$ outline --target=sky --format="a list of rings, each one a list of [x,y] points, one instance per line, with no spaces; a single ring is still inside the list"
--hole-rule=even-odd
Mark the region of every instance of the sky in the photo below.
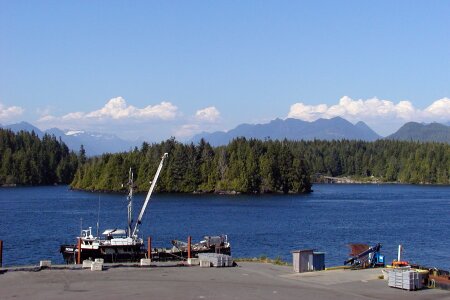
[[[197,133],[231,129],[242,123],[266,123],[276,118],[296,118],[309,121],[340,116],[354,123],[364,121],[381,135],[391,134],[406,122],[450,122],[450,1],[144,1],[19,1],[0,0],[0,124],[27,121],[42,129],[55,128],[113,133],[123,138],[157,141],[173,136],[182,141]]]

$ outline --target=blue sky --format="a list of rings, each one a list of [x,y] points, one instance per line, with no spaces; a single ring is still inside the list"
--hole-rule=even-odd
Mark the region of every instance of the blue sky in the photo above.
[[[450,2],[446,1],[149,1],[0,1],[0,123],[5,124],[25,120],[43,128],[57,127],[107,132],[130,138],[143,137],[155,141],[175,135],[181,140],[201,131],[228,130],[241,123],[261,123],[277,118],[294,117],[311,121],[320,117],[342,116],[353,122],[363,120],[381,134],[392,133],[408,120],[449,122],[450,116]]]

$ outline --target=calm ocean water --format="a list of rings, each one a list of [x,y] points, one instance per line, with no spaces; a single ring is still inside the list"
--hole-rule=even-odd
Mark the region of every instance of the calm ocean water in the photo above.
[[[141,232],[144,237],[152,236],[154,246],[169,246],[172,239],[186,240],[188,235],[192,235],[194,241],[200,240],[203,235],[228,234],[232,247],[232,254],[236,257],[254,257],[264,255],[274,258],[279,256],[290,262],[292,250],[310,248],[326,252],[326,266],[342,265],[349,251],[346,245],[351,242],[374,244],[378,242],[383,244],[382,251],[389,261],[395,258],[398,244],[404,245],[404,258],[412,262],[450,270],[450,186],[374,185],[313,185],[314,192],[309,195],[242,195],[234,196],[212,195],[173,195],[154,194],[144,217]],[[100,216],[100,231],[109,228],[125,228],[127,215],[125,194],[98,194],[70,190],[65,186],[52,187],[0,188],[0,239],[4,241],[3,263],[7,266],[35,264],[42,259],[51,259],[53,263],[63,263],[62,257],[59,252],[59,245],[63,243],[73,243],[80,231],[81,219],[84,227],[92,226],[95,232],[98,212]],[[145,195],[136,195],[134,213],[140,210]]]

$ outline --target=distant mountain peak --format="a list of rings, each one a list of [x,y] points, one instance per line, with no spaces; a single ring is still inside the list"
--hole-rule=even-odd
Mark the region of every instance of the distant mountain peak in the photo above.
[[[425,142],[437,142],[450,143],[450,127],[444,124],[438,123],[433,122],[428,124],[413,122],[408,122],[403,125],[398,131],[391,135],[385,138],[396,140],[416,141]]]
[[[36,135],[41,136],[45,135],[44,134],[40,129],[29,123],[24,121],[21,122],[4,126],[2,127],[4,128],[12,130],[12,131],[18,133],[16,132],[25,131],[30,132],[34,131]]]
[[[354,125],[345,119],[340,117],[328,119],[322,118],[312,122],[309,122],[293,118],[281,119],[276,119],[264,124],[241,124],[226,132],[222,131],[211,133],[202,133],[197,135],[192,138],[192,142],[197,142],[203,138],[215,146],[228,144],[233,138],[242,137],[259,139],[264,140],[268,138],[282,140],[282,139],[295,140],[307,140],[320,139],[324,140],[343,139],[352,139],[372,141],[381,137],[372,130],[364,122],[358,125]]]

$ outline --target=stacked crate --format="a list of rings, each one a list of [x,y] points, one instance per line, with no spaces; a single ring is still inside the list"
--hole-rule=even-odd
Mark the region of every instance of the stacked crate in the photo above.
[[[223,254],[208,253],[204,253],[202,254],[198,254],[198,257],[200,261],[201,264],[202,260],[204,262],[209,262],[212,266],[217,267],[232,267],[233,265],[233,260],[231,256]]]
[[[390,287],[393,287],[411,291],[412,290],[417,290],[423,288],[421,276],[418,271],[412,270],[409,268],[396,268],[389,271],[389,276],[388,283]]]

